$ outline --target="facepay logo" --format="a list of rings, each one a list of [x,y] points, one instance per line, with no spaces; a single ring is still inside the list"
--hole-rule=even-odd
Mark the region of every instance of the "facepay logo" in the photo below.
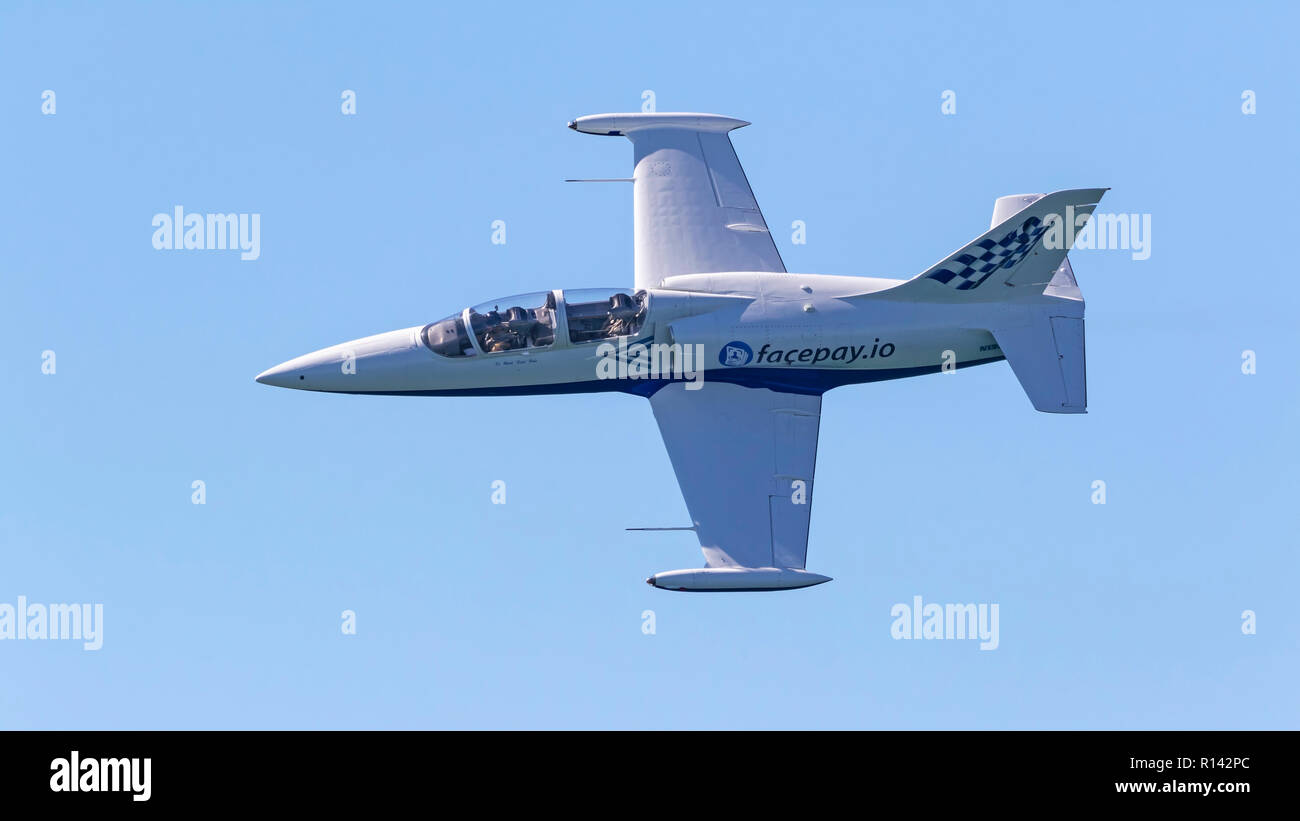
[[[748,345],[740,341],[732,341],[723,347],[719,355],[719,363],[725,366],[742,366],[748,364],[753,356],[753,351]]]

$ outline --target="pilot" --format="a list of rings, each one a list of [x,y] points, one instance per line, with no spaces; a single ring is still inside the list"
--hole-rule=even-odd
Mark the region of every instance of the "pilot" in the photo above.
[[[639,311],[630,298],[626,294],[618,293],[611,298],[611,307],[607,315],[607,320],[603,331],[605,335],[610,337],[627,335],[635,332],[637,325],[636,321]]]
[[[479,341],[485,352],[492,353],[510,350],[514,347],[511,338],[512,334],[496,308],[485,315],[486,324],[480,334]]]
[[[493,353],[511,350],[523,346],[517,335],[503,324],[488,328],[486,334],[485,350],[489,353]]]

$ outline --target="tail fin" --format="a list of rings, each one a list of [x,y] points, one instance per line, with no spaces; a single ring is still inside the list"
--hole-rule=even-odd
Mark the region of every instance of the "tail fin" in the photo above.
[[[1009,195],[998,198],[995,202],[990,228],[992,230],[1008,220],[1013,216],[1044,197],[1043,193],[1031,194]],[[1058,267],[1045,290],[1043,295],[1074,299],[1082,299],[1082,295],[1078,287],[1069,258],[1066,256]]]
[[[1035,287],[1047,269],[1053,272],[1041,294],[1055,299],[1037,300],[1012,313],[1003,326],[991,331],[1033,405],[1039,411],[1054,413],[1086,413],[1086,355],[1083,300],[1067,256],[1063,256],[1053,270],[1051,256],[1039,262],[1034,273],[1018,270],[1011,278]],[[991,230],[997,233],[1001,226],[1022,225],[1029,220],[1021,215],[1025,210],[1047,198],[1040,194],[1002,196],[995,203]],[[1068,225],[1079,212],[1091,214],[1095,201],[1084,210],[1075,205],[1074,214],[1067,212],[1061,215]],[[1077,192],[1088,198],[1094,192]],[[1095,191],[1096,198],[1100,199],[1103,189]]]
[[[1017,195],[1000,198],[995,204],[992,229],[917,276],[894,287],[863,293],[863,298],[953,304],[998,302],[969,327],[985,327],[994,337],[1036,410],[1054,413],[1085,413],[1087,405],[1084,324],[1084,302],[1067,258],[1067,237],[1071,243],[1107,189],[1064,190],[1046,195]]]
[[[1019,195],[999,199],[995,206],[993,227],[983,235],[899,287],[890,289],[889,297],[942,302],[999,301],[1039,297],[1050,287],[1065,287],[1073,281],[1072,274],[1060,275],[1068,252],[1064,239],[1076,235],[1066,224],[1080,228],[1107,189],[1078,189],[1057,192],[1043,196]]]

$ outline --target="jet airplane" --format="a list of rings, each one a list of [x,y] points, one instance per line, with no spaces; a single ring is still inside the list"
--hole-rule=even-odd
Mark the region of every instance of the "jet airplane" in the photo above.
[[[486,396],[622,391],[649,399],[692,520],[692,529],[704,553],[705,567],[655,573],[646,582],[660,589],[709,592],[787,590],[831,580],[805,568],[822,395],[834,388],[1008,361],[1034,408],[1051,414],[1086,412],[1084,302],[1061,239],[1062,214],[1089,217],[1106,189],[1093,188],[997,198],[989,230],[910,279],[788,273],[732,145],[729,132],[749,123],[726,116],[691,113],[627,113],[579,117],[568,126],[584,134],[627,137],[633,145],[634,282],[632,288],[559,289],[497,299],[457,311],[440,320],[336,345],[289,360],[255,377],[260,383],[309,391],[408,396]]]

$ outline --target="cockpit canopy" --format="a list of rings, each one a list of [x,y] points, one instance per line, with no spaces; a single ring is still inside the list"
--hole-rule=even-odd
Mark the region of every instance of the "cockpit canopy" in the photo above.
[[[555,343],[557,336],[572,346],[634,334],[641,328],[646,314],[647,296],[644,290],[635,294],[626,289],[579,289],[566,291],[541,292],[508,297],[474,306],[425,327],[421,334],[425,344],[434,352],[447,357],[473,356],[548,347]]]

